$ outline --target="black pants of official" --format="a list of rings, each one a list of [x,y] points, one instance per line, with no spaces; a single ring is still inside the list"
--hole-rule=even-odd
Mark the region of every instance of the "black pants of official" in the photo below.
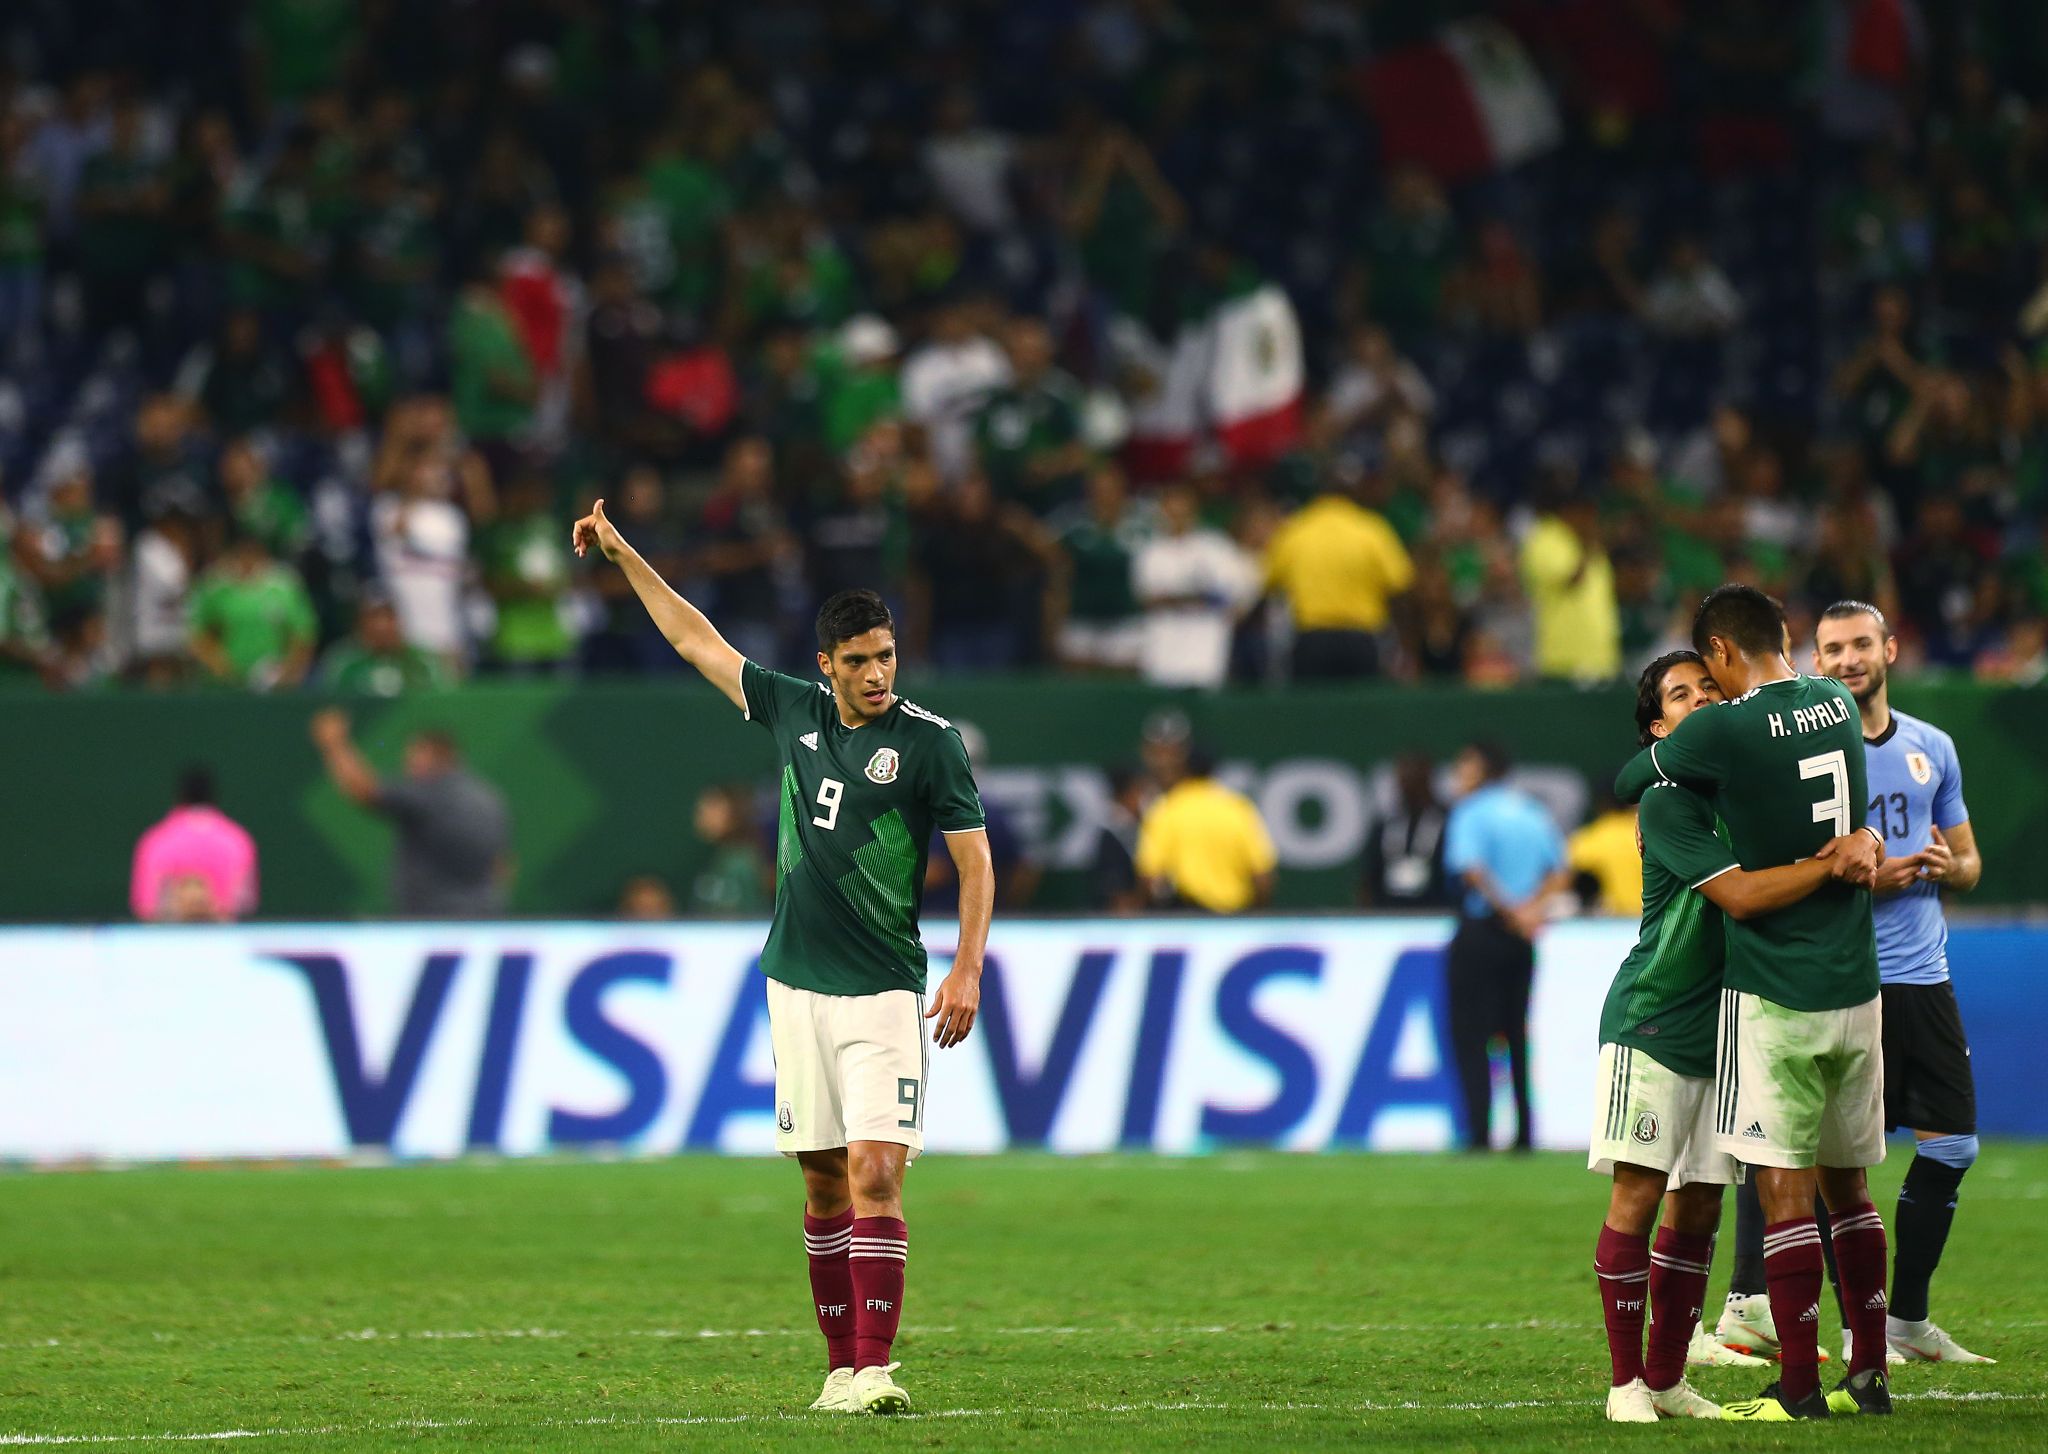
[[[1295,680],[1344,680],[1376,677],[1380,669],[1379,648],[1377,638],[1369,632],[1353,630],[1317,629],[1298,632],[1293,645],[1291,664]]]
[[[1506,1040],[1517,1117],[1516,1148],[1529,1150],[1533,1141],[1528,1058],[1528,1014],[1534,970],[1534,945],[1509,928],[1498,916],[1462,919],[1447,952],[1449,1028],[1453,1055],[1466,1111],[1466,1146],[1480,1151],[1489,1147],[1492,1097],[1489,1043],[1497,1034]]]

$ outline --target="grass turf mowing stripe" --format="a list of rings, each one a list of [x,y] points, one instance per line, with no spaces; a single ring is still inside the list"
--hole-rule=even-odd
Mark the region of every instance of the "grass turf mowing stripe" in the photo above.
[[[831,1417],[802,1412],[779,1411],[722,1415],[596,1416],[515,1421],[492,1419],[413,1419],[355,1424],[222,1430],[180,1433],[58,1434],[0,1434],[0,1446],[58,1446],[219,1441],[288,1437],[297,1438],[473,1428],[481,1430],[733,1426],[757,1424],[821,1424]],[[1035,1416],[1076,1417],[1184,1412],[1197,1413],[1333,1412],[1366,1414],[1404,1412],[1492,1412],[1534,1408],[1598,1408],[1597,1399],[1583,1397],[1566,1399],[1324,1402],[1284,1401],[1242,1403],[1188,1400],[1076,1405],[1070,1408],[1037,1406],[1030,1410]],[[1893,1393],[1894,1400],[1941,1402],[2048,1402],[2048,1393],[1933,1390],[1921,1393]],[[993,1407],[944,1409],[893,1416],[900,1421],[1013,1417],[1021,1410]]]

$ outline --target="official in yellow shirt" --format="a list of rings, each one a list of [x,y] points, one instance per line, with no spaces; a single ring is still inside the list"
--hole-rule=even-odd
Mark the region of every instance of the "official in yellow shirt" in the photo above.
[[[1379,670],[1377,634],[1388,625],[1392,600],[1411,588],[1414,572],[1410,558],[1393,526],[1342,488],[1329,489],[1284,521],[1267,546],[1264,563],[1267,585],[1286,599],[1296,633],[1292,674],[1298,679],[1370,676]]]
[[[1590,874],[1599,886],[1599,909],[1604,913],[1638,919],[1642,912],[1643,879],[1636,816],[1632,809],[1616,807],[1597,816],[1571,834],[1567,841],[1567,864],[1574,872]]]
[[[1620,618],[1611,563],[1599,534],[1598,508],[1589,495],[1560,494],[1552,510],[1541,517],[1524,540],[1519,564],[1535,618],[1535,666],[1542,677],[1587,683],[1616,678],[1621,669]]]
[[[1148,807],[1140,823],[1135,865],[1157,898],[1176,900],[1218,913],[1234,913],[1269,900],[1278,856],[1255,806],[1246,797],[1214,781],[1199,762]]]

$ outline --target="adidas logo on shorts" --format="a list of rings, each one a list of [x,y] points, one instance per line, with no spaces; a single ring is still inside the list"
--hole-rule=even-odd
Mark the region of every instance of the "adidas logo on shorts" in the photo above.
[[[1753,1121],[1742,1134],[1745,1138],[1768,1139],[1759,1121]]]

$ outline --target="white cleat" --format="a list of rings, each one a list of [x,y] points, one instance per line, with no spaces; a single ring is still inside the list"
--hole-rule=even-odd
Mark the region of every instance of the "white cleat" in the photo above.
[[[1775,1359],[1780,1349],[1767,1294],[1739,1295],[1729,1294],[1715,1332],[1716,1339],[1724,1347],[1732,1351],[1766,1359]]]
[[[1767,1367],[1770,1360],[1749,1354],[1737,1352],[1725,1346],[1705,1330],[1703,1325],[1696,1325],[1687,1352],[1687,1365],[1691,1367]]]
[[[909,1412],[911,1405],[907,1392],[896,1383],[892,1376],[901,1364],[893,1362],[886,1365],[865,1367],[854,1373],[846,1406],[849,1412],[888,1415]]]
[[[1605,1416],[1608,1421],[1619,1422],[1656,1423],[1659,1417],[1650,1392],[1643,1379],[1637,1378],[1626,1384],[1611,1386],[1607,1396]]]
[[[1666,1418],[1694,1418],[1720,1420],[1722,1412],[1721,1407],[1692,1389],[1687,1381],[1682,1377],[1677,1383],[1665,1390],[1648,1390],[1649,1400],[1658,1414]]]
[[[1972,1352],[1961,1346],[1944,1330],[1928,1321],[1914,1323],[1888,1318],[1888,1361],[1908,1362],[1915,1361],[1974,1364],[1994,1364],[1999,1360]]]
[[[1854,1361],[1854,1336],[1852,1330],[1845,1328],[1842,1333],[1843,1343],[1842,1359],[1845,1366],[1852,1366]],[[1890,1345],[1888,1340],[1885,1362],[1889,1365],[1899,1365],[1910,1361],[1897,1348]]]
[[[855,1371],[850,1368],[834,1368],[827,1374],[820,1396],[808,1407],[813,1411],[836,1412],[852,1412],[851,1397]]]

